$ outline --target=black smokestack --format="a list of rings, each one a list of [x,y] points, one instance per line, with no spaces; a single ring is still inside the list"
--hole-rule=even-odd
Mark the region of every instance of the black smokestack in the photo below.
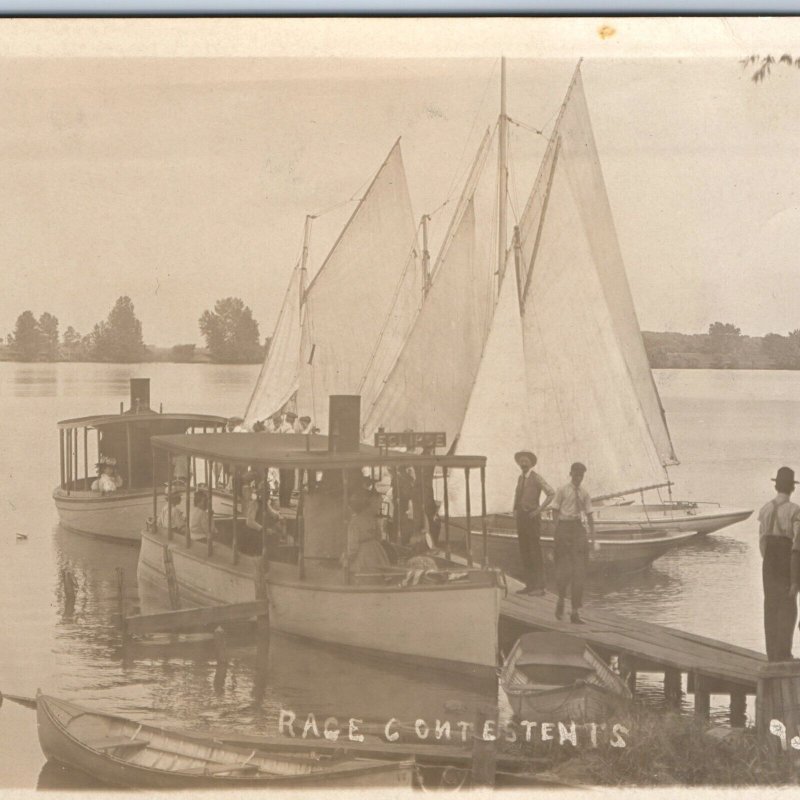
[[[360,435],[360,395],[331,395],[329,399],[329,450],[333,452],[355,452],[359,451]]]

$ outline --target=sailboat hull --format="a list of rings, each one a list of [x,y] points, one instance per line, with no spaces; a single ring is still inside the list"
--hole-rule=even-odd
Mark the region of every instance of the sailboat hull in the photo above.
[[[330,583],[299,579],[297,565],[271,562],[267,576],[271,628],[288,634],[392,657],[396,660],[452,670],[480,677],[494,673],[498,662],[498,624],[501,592],[493,572],[473,576],[470,581],[408,586]],[[168,544],[158,533],[144,532],[138,567],[139,580],[165,589],[164,547],[171,551],[182,607],[245,602],[255,600],[256,559],[242,555],[234,566],[229,548],[216,543],[213,557],[207,557],[205,544],[186,549],[185,544],[174,540]]]
[[[595,512],[596,538],[600,550],[591,554],[589,569],[591,573],[636,571],[645,568],[666,552],[693,539],[747,519],[753,513],[748,510],[716,508],[712,511],[698,513],[696,505],[683,505],[646,505],[602,507]],[[523,578],[513,515],[493,515],[487,537],[489,563],[502,569],[513,577]],[[553,522],[544,519],[540,541],[545,558],[553,562]],[[465,528],[452,525],[454,550],[462,554],[466,553]],[[483,539],[481,531],[473,529],[470,542],[473,556],[483,557]]]

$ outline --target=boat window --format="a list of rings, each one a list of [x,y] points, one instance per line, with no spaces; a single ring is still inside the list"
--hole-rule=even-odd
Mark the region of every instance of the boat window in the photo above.
[[[558,686],[570,685],[578,680],[585,680],[589,678],[593,671],[589,668],[560,665],[528,665],[517,666],[517,670],[521,672],[531,683]]]

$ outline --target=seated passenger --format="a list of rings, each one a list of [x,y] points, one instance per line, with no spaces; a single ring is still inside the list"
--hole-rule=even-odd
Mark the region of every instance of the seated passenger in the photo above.
[[[264,485],[262,480],[261,485],[257,487],[254,482],[249,488],[250,492],[249,501],[246,513],[246,526],[250,529],[258,531],[263,531],[263,519],[264,511],[266,508],[267,522],[266,526],[268,530],[278,528],[282,519],[280,514],[273,509],[268,499],[265,506],[263,496],[263,489]]]
[[[360,486],[349,497],[348,504],[352,513],[348,523],[347,534],[347,547],[343,559],[354,572],[368,571],[390,566],[390,561],[381,543],[379,521],[376,511],[379,507],[369,491]]]
[[[210,499],[208,493],[205,489],[197,489],[194,498],[194,504],[191,511],[189,527],[191,540],[196,541],[206,541],[210,533],[215,535],[216,531],[212,520],[209,525],[209,514],[208,512]]]
[[[123,482],[121,477],[116,472],[116,459],[101,456],[100,460],[97,465],[98,477],[92,484],[91,490],[97,492],[104,494],[113,492],[120,488]]]
[[[181,501],[182,497],[182,487],[173,486],[172,491],[165,490],[166,501],[160,512],[159,519],[159,527],[165,531],[171,528],[174,532],[185,528],[186,520]]]

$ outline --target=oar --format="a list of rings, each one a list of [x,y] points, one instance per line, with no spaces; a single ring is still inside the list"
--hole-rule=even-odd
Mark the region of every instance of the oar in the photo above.
[[[18,704],[30,709],[36,710],[37,706],[37,702],[35,698],[10,694],[5,694],[0,691],[0,707],[4,699],[7,699]]]

